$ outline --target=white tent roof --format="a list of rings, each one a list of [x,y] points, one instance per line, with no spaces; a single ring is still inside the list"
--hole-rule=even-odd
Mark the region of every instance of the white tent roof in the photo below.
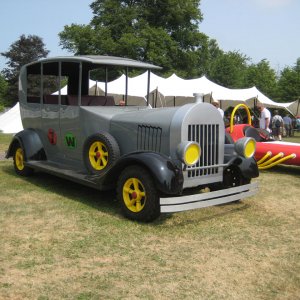
[[[5,113],[1,115],[0,116],[0,132],[7,133],[15,133],[21,131],[23,128],[21,120],[19,105],[19,101],[16,105]]]
[[[300,114],[300,109],[298,100],[290,103],[278,103],[273,101],[260,92],[255,86],[247,89],[230,89],[219,85],[211,81],[204,76],[196,79],[186,80],[181,78],[174,74],[166,79],[151,73],[150,82],[150,90],[153,103],[154,99],[158,95],[157,106],[173,106],[175,101],[176,106],[182,105],[186,103],[190,103],[195,101],[193,94],[198,93],[204,94],[204,101],[209,102],[213,99],[221,101],[221,105],[224,110],[230,106],[234,106],[239,103],[245,103],[249,106],[254,106],[254,101],[257,100],[268,107],[274,107],[286,109],[296,116]],[[128,78],[128,94],[133,100],[132,104],[141,105],[145,104],[145,97],[147,93],[147,72],[132,78]],[[0,131],[7,133],[15,133],[22,130],[22,126],[19,107],[19,102],[13,108],[0,116]],[[114,95],[116,102],[122,98],[125,93],[126,85],[126,79],[124,74],[115,80],[107,83],[107,91],[109,95]],[[90,80],[89,85],[89,93],[92,95],[100,95],[104,93],[105,89],[105,83]],[[62,96],[67,94],[67,85],[61,91]]]

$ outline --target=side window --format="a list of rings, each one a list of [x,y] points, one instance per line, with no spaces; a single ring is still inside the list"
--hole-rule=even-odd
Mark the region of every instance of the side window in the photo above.
[[[80,65],[79,63],[71,62],[62,62],[61,67],[61,78],[60,82],[61,90],[61,101],[62,105],[64,105],[77,106],[79,101],[78,97],[80,89],[79,88],[80,79],[79,81],[80,73]]]
[[[28,67],[27,72],[27,93],[26,91],[27,97],[27,102],[30,103],[40,103],[41,90],[41,64],[38,64],[33,67]]]
[[[58,105],[59,103],[59,91],[60,87],[59,76],[59,63],[57,62],[50,62],[52,63],[47,63],[43,64],[43,74],[42,78],[43,86],[43,103],[45,104],[49,104]]]

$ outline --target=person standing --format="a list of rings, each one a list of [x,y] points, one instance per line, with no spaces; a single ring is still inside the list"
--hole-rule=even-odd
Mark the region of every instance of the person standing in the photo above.
[[[220,108],[220,104],[218,100],[213,100],[211,104],[216,107],[220,114],[221,114],[222,118],[224,118],[224,111]]]
[[[271,115],[270,111],[266,108],[265,108],[263,104],[259,103],[257,107],[260,112],[260,116],[259,123],[260,128],[263,129],[268,130],[266,131],[271,132],[270,127]]]
[[[283,122],[285,130],[286,130],[286,135],[287,137],[291,137],[292,135],[292,130],[293,128],[292,123],[292,119],[290,118],[288,112],[283,118]]]
[[[272,133],[274,136],[276,140],[277,138],[280,142],[282,139],[283,123],[283,119],[279,114],[278,110],[275,110],[274,113],[275,114],[272,119]]]

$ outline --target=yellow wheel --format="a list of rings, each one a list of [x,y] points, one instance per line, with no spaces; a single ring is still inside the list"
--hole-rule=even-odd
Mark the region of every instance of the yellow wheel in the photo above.
[[[122,172],[118,180],[117,187],[117,197],[120,203],[122,211],[125,217],[134,220],[138,221],[147,222],[151,221],[155,219],[160,215],[159,196],[158,191],[154,183],[153,176],[144,168],[140,166],[129,166]]]
[[[18,148],[15,153],[15,165],[18,170],[21,171],[24,169],[24,154],[22,149],[20,148]]]
[[[28,167],[24,164],[25,160],[25,157],[23,149],[19,146],[21,145],[17,145],[13,156],[14,164],[14,168],[17,174],[23,176],[28,176],[32,174],[33,173],[33,169]]]
[[[89,173],[94,174],[101,174],[102,172],[106,172],[109,167],[120,157],[120,151],[118,145],[116,141],[110,134],[106,133],[99,133],[91,136],[87,139],[84,145],[83,152],[83,159],[86,167]]]
[[[142,211],[145,206],[146,200],[146,195],[144,186],[138,178],[130,178],[124,183],[123,190],[123,197],[125,205],[129,210],[136,213]]]
[[[107,148],[105,144],[99,141],[95,141],[90,147],[89,152],[89,158],[91,166],[97,171],[102,170],[107,166],[109,158],[109,154]]]

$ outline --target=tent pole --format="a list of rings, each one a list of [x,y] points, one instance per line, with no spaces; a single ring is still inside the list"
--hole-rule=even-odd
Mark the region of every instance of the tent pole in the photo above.
[[[296,118],[298,115],[299,108],[300,102],[300,100],[298,96],[298,102],[296,114]]]
[[[125,81],[126,79],[125,86],[125,106],[127,106],[128,94],[128,67],[126,67],[126,74],[125,78],[126,76]]]
[[[147,97],[146,95],[147,99],[147,106],[149,106],[149,99],[150,85],[150,69],[148,69],[148,75],[147,90]]]
[[[105,96],[107,96],[107,92],[108,78],[108,69],[109,68],[105,67]]]

